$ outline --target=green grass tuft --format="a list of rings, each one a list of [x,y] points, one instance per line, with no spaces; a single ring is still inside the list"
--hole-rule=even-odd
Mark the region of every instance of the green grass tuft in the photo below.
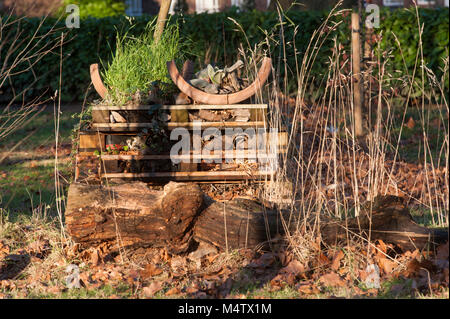
[[[159,41],[155,42],[153,38],[155,26],[155,19],[146,26],[144,33],[136,37],[129,35],[128,32],[121,36],[117,33],[117,42],[115,54],[112,60],[105,69],[103,76],[105,84],[108,88],[108,94],[107,98],[108,102],[121,105],[125,104],[133,99],[136,99],[135,95],[140,95],[140,100],[145,103],[145,99],[154,84],[162,85],[173,84],[167,72],[166,62],[174,59],[180,56],[180,47],[179,30],[177,25],[167,25]]]

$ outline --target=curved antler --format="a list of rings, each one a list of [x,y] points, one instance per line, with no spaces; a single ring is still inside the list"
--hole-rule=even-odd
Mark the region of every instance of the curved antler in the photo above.
[[[90,67],[90,73],[91,79],[95,89],[99,95],[104,99],[107,93],[107,89],[103,83],[101,79],[99,71],[98,64],[91,64]]]
[[[236,104],[245,100],[254,95],[262,86],[266,82],[271,71],[271,59],[266,57],[263,60],[261,67],[254,82],[246,88],[241,91],[229,94],[212,94],[204,92],[194,87],[185,80],[180,74],[174,61],[167,62],[167,67],[170,75],[173,81],[181,91],[190,97],[195,101],[205,104],[214,104],[221,105]]]

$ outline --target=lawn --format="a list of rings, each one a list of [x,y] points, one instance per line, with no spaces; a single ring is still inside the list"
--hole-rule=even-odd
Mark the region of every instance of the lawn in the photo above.
[[[42,205],[53,207],[55,202],[55,127],[54,116],[52,106],[48,106],[46,110],[40,113],[27,124],[12,134],[0,146],[0,200],[3,211],[9,214],[10,218],[15,219],[20,214],[30,214],[33,208]],[[67,184],[71,178],[72,170],[69,156],[71,151],[71,134],[78,120],[74,118],[72,109],[68,108],[62,111],[60,119],[58,169],[63,181]]]

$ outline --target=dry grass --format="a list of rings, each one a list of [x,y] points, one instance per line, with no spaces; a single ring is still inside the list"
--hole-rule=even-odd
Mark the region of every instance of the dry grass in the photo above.
[[[372,48],[373,54],[363,75],[371,84],[365,104],[365,138],[357,138],[354,129],[353,89],[352,74],[346,70],[352,65],[351,57],[344,60],[343,45],[336,40],[334,17],[342,15],[347,10],[339,10],[339,3],[314,34],[303,59],[296,62],[297,89],[293,98],[289,98],[287,73],[284,78],[280,78],[278,70],[273,69],[274,79],[257,97],[260,102],[269,99],[271,110],[268,126],[277,129],[288,128],[289,140],[288,152],[278,159],[278,171],[264,189],[265,197],[276,202],[283,202],[282,209],[290,209],[292,215],[282,222],[288,234],[287,241],[300,260],[307,262],[305,256],[315,257],[308,251],[319,236],[318,226],[323,218],[335,218],[344,219],[358,215],[364,202],[373,200],[376,196],[389,194],[402,197],[413,207],[429,215],[431,226],[448,227],[449,201],[448,169],[449,151],[448,123],[449,109],[444,84],[448,76],[448,56],[444,62],[443,77],[439,79],[424,64],[421,38],[423,27],[417,17],[417,32],[420,36],[416,67],[411,75],[407,69],[397,71],[395,77],[386,71],[392,60],[391,52],[384,52],[376,45]],[[328,73],[323,81],[324,93],[313,105],[306,98],[306,93],[313,81],[312,67],[324,41],[332,39],[335,48],[329,59]],[[414,141],[420,153],[414,164],[405,162],[401,149],[405,133],[408,128],[406,115],[412,112],[419,117],[415,122],[415,130],[420,131],[420,140]],[[249,71],[254,74],[261,52],[258,47],[248,49],[246,61],[252,66]],[[396,105],[393,84],[409,88],[409,93],[400,106]],[[419,101],[411,98],[411,93],[419,85],[423,93]],[[414,79],[417,72],[423,78],[422,85]],[[293,39],[287,39],[295,51],[295,34]],[[283,17],[280,12],[281,35],[283,35]],[[436,139],[434,127],[441,127]],[[291,52],[283,45],[284,55]],[[265,44],[271,46],[269,35]],[[287,64],[280,64],[287,71]]]
[[[270,182],[265,184],[263,197],[283,204],[278,207],[290,210],[290,217],[281,221],[287,233],[286,239],[288,250],[274,238],[271,243],[275,255],[270,262],[285,264],[286,255],[292,255],[304,265],[312,265],[307,274],[314,274],[314,284],[327,268],[317,262],[323,255],[332,256],[334,251],[341,249],[345,255],[341,263],[351,281],[360,282],[358,270],[369,264],[368,256],[378,252],[401,269],[405,269],[405,261],[399,255],[389,256],[376,245],[361,239],[353,239],[341,247],[322,247],[320,241],[319,226],[323,218],[348,218],[358,214],[362,204],[378,195],[391,194],[405,197],[409,202],[429,211],[432,225],[448,227],[448,165],[449,145],[447,120],[449,112],[448,104],[442,84],[446,79],[437,79],[431,71],[422,66],[423,58],[419,51],[416,70],[431,84],[432,90],[424,93],[419,103],[413,104],[409,95],[400,109],[394,106],[392,91],[383,85],[390,83],[390,75],[384,71],[390,62],[389,52],[379,52],[365,76],[378,84],[367,103],[367,134],[364,140],[356,139],[354,125],[351,76],[345,70],[344,66],[351,65],[351,61],[343,60],[342,46],[335,40],[323,94],[315,105],[310,105],[305,96],[312,79],[311,69],[325,39],[334,39],[335,26],[331,22],[332,18],[345,12],[336,8],[313,36],[304,58],[296,64],[297,88],[294,101],[290,101],[286,78],[277,77],[256,96],[258,102],[270,100],[271,113],[267,125],[272,128],[287,128],[289,139],[289,151],[278,159],[279,169]],[[29,279],[25,291],[32,295],[40,291],[49,292],[49,287],[54,287],[60,297],[65,278],[65,267],[72,262],[86,267],[82,271],[98,270],[89,259],[95,248],[86,253],[66,238],[63,225],[64,195],[59,178],[57,153],[55,159],[55,181],[57,209],[57,219],[49,219],[47,204],[42,203],[34,208],[31,219],[13,223],[0,219],[0,238],[16,252],[25,247],[27,254],[33,251],[48,252],[43,259],[33,259],[20,275]],[[419,116],[416,124],[422,132],[420,165],[421,183],[420,193],[404,186],[396,171],[405,164],[400,151],[403,131],[406,125],[408,108],[417,108]],[[242,262],[240,252],[228,252],[215,257],[216,263],[211,262],[200,271],[223,269],[228,265]],[[118,232],[115,263],[125,272],[127,267],[142,270],[144,266],[128,258],[121,245],[120,235]],[[262,56],[261,46],[240,51],[247,64],[252,66],[247,70],[250,78],[256,73],[258,62]],[[435,121],[444,129],[442,142],[438,147],[438,156],[431,145],[430,122],[432,112],[436,112]],[[252,256],[239,265],[242,269],[237,273],[231,266],[226,276],[235,273],[237,282],[254,280],[247,272],[254,271],[248,265]],[[4,126],[4,138],[33,114],[23,111],[22,120]],[[149,262],[168,268],[172,262],[165,252]],[[55,102],[55,145],[58,146],[60,101]],[[128,297],[142,296],[140,286],[132,283]],[[404,84],[411,88],[416,85],[413,75],[402,76]],[[182,286],[178,281],[191,285],[188,274],[172,284]],[[94,296],[104,296],[93,284]],[[443,101],[436,108],[428,107],[437,100]],[[448,59],[446,59],[444,75],[448,76]],[[268,267],[261,263],[261,272],[268,272]],[[211,280],[218,279],[217,274],[212,274]],[[0,141],[2,137],[2,125],[0,121]],[[400,124],[395,121],[399,115],[401,119]],[[266,45],[272,45],[268,38]],[[280,12],[280,22],[284,18]],[[345,291],[344,296],[352,296]],[[279,74],[275,68],[273,74]]]
[[[46,31],[40,34],[44,23],[47,17],[42,18],[34,33],[24,37],[20,22],[26,17],[18,18],[13,17],[11,13],[0,18],[0,55],[2,59],[0,62],[0,89],[7,83],[11,84],[13,95],[9,102],[4,106],[0,112],[0,142],[19,128],[27,124],[44,109],[44,105],[53,98],[44,98],[46,92],[30,101],[26,101],[26,94],[33,86],[42,75],[36,74],[33,70],[34,66],[40,62],[45,56],[54,52],[64,43],[58,40],[49,40],[50,37],[59,31],[56,27],[56,23]],[[32,72],[34,76],[34,80],[25,88],[18,92],[15,91],[12,82],[12,78],[26,72]]]

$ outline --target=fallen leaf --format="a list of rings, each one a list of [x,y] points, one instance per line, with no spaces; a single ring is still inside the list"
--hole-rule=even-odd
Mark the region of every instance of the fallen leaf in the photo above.
[[[207,259],[209,263],[213,263],[215,259],[217,259],[220,255],[221,254],[218,254],[214,255],[211,256],[211,255],[206,256]]]
[[[306,294],[308,295],[315,294],[319,294],[320,292],[320,290],[314,285],[309,283],[307,284],[300,284],[297,289],[298,292],[302,294]]]
[[[287,266],[292,259],[292,254],[290,254],[286,251],[282,251],[278,253],[278,257],[282,265],[283,266]]]
[[[144,287],[143,290],[144,296],[148,298],[153,297],[155,293],[156,293],[162,289],[162,283],[158,281],[153,281],[148,287]]]
[[[367,292],[368,295],[372,295],[374,296],[378,295],[379,290],[375,288],[370,288],[372,289],[368,289]]]
[[[210,254],[217,254],[217,248],[213,246],[203,242],[201,243],[200,243],[196,250],[192,252],[188,255],[189,258],[193,260],[200,259]]]
[[[109,280],[109,274],[105,271],[100,269],[92,275],[92,279],[95,281],[100,281],[105,282]]]
[[[100,264],[101,262],[101,258],[99,250],[96,247],[89,252],[90,254],[89,258],[90,262],[93,266],[96,266]]]
[[[333,272],[323,275],[319,278],[319,282],[326,286],[337,287],[342,287],[346,285],[346,283],[345,281],[341,279],[339,275]]]
[[[411,116],[408,121],[405,125],[409,128],[412,129],[415,127],[415,122],[413,118]]]
[[[4,258],[6,256],[10,254],[10,247],[2,242],[0,240],[0,260]]]
[[[414,275],[419,271],[421,267],[419,262],[418,260],[414,258],[407,263],[406,268],[402,273],[402,275],[406,277],[410,277]]]
[[[342,250],[339,250],[337,254],[334,255],[331,265],[331,268],[336,271],[339,269],[341,259],[344,257],[344,254]]]
[[[285,267],[280,269],[279,273],[283,274],[283,273],[287,274],[291,274],[295,276],[297,276],[305,272],[305,268],[302,263],[297,260],[293,260]]]
[[[172,258],[170,262],[171,268],[174,270],[178,270],[176,269],[183,268],[187,263],[187,262],[185,257],[178,256],[173,258]]]
[[[285,283],[283,275],[279,274],[273,278],[270,282],[270,286],[271,284],[272,288],[274,288],[278,287],[279,288],[286,285],[285,284]]]
[[[387,246],[380,238],[377,242],[377,248],[379,248],[382,252],[386,254],[387,250]]]
[[[57,286],[54,286],[49,288],[48,287],[47,292],[54,294],[59,294],[62,290],[61,288]]]
[[[13,280],[0,280],[0,288],[7,290],[15,290],[17,287]]]
[[[32,242],[27,246],[27,249],[30,255],[40,258],[43,258],[48,253],[50,249],[50,245],[48,240],[36,240]]]
[[[199,289],[195,287],[189,287],[186,289],[186,293],[190,294],[194,294],[198,292]]]
[[[256,260],[256,264],[261,267],[265,267],[266,268],[271,266],[275,261],[275,255],[272,253],[266,253]]]
[[[79,252],[80,244],[78,243],[76,243],[72,246],[68,246],[64,248],[67,258],[74,258],[77,254]]]
[[[166,292],[166,294],[164,295],[168,296],[180,294],[180,292],[181,292],[179,288],[175,287],[174,287],[170,289]]]
[[[144,280],[160,274],[164,271],[160,268],[151,263],[150,263],[146,265],[144,270],[140,271],[140,274],[141,276]]]
[[[320,266],[324,266],[329,264],[330,263],[329,259],[323,254],[321,252],[318,256],[318,265]]]
[[[397,264],[389,259],[387,258],[381,257],[377,259],[380,269],[382,269],[385,274],[392,274],[394,269],[397,267]]]

